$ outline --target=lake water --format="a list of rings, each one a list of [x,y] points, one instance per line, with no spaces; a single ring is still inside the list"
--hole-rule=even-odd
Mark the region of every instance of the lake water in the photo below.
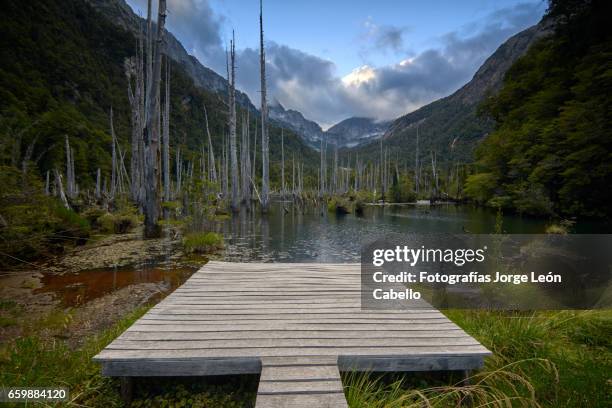
[[[362,243],[381,238],[390,233],[495,233],[496,213],[488,209],[452,204],[445,205],[367,206],[362,217],[351,214],[341,215],[312,208],[303,213],[290,202],[274,202],[268,216],[261,216],[259,211],[243,211],[220,225],[218,230],[226,238],[226,249],[222,257],[227,261],[234,261],[325,262],[359,262],[361,248]],[[548,223],[546,220],[515,215],[504,215],[502,229],[506,233],[543,233]],[[593,232],[593,226],[581,225],[576,227],[577,232]]]

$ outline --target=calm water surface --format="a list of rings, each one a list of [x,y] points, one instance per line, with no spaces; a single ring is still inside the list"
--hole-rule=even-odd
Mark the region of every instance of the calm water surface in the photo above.
[[[495,233],[496,213],[487,209],[452,204],[433,206],[418,205],[404,206],[368,206],[362,217],[351,214],[341,215],[315,209],[300,211],[289,202],[282,203],[276,202],[267,216],[261,216],[258,211],[248,212],[244,211],[228,220],[218,227],[226,240],[226,249],[223,255],[224,260],[236,262],[244,261],[321,262],[359,262],[362,243],[381,238],[390,233]],[[502,229],[506,233],[543,233],[548,223],[547,220],[515,215],[504,215]],[[592,226],[582,225],[575,227],[577,232],[592,232]]]

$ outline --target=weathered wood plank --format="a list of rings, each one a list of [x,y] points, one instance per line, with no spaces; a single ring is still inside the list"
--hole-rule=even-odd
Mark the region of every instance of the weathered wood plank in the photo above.
[[[294,347],[299,348],[314,347],[337,348],[397,347],[398,343],[405,347],[479,345],[474,339],[468,337],[458,338],[430,338],[404,338],[400,340],[394,338],[386,339],[366,339],[362,338],[352,339],[320,339],[316,338],[300,339],[251,339],[247,340],[241,339],[209,340],[192,339],[188,340],[144,340],[118,339],[108,346],[109,350],[119,349],[148,350],[170,350],[179,349],[183,350],[196,349],[228,349],[243,348],[247,349],[258,348],[287,348]]]
[[[377,323],[378,322],[364,323],[331,323],[327,324],[323,322],[313,323],[287,323],[266,321],[241,323],[237,322],[209,322],[205,324],[195,325],[175,324],[159,325],[149,324],[139,321],[132,326],[129,330],[143,331],[169,331],[174,332],[234,330],[361,330],[383,332],[399,328],[397,324]],[[444,330],[456,328],[455,324],[440,322],[438,323],[418,323],[407,325],[405,329],[435,332],[435,330]]]
[[[256,408],[342,408],[346,408],[347,405],[344,394],[340,392],[336,392],[334,393],[306,394],[307,395],[293,394],[279,394],[257,395]]]
[[[404,356],[426,356],[432,354],[445,354],[451,356],[477,354],[487,354],[487,350],[482,345],[425,346],[369,347],[322,347],[318,348],[308,347],[286,347],[264,348],[207,349],[179,350],[156,350],[154,355],[160,358],[217,357],[257,357],[280,356],[294,356],[298,355],[305,356],[334,356],[347,355],[370,356],[388,355],[400,358]],[[115,350],[108,347],[98,354],[99,360],[119,358],[149,358],[152,354],[151,350]]]
[[[306,406],[311,403],[310,408],[322,406],[327,406],[337,408],[347,406],[343,392],[343,386],[341,381],[336,358],[324,358],[318,357],[315,365],[306,363],[297,359],[289,358],[284,359],[282,365],[278,365],[278,359],[262,359],[262,368],[258,390],[256,408],[275,406],[280,407]]]
[[[199,340],[248,339],[262,339],[266,338],[279,339],[306,339],[310,338],[347,339],[361,338],[368,339],[384,339],[393,338],[398,339],[409,338],[456,338],[465,338],[467,336],[460,328],[448,330],[442,330],[434,332],[430,331],[404,331],[400,330],[386,331],[385,333],[366,331],[353,331],[349,330],[343,331],[309,331],[297,330],[289,331],[285,330],[271,331],[242,331],[238,330],[203,332],[158,332],[126,331],[117,339],[150,340]]]

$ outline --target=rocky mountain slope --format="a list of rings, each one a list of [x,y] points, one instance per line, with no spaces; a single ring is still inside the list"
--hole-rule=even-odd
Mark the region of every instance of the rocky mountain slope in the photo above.
[[[320,126],[315,122],[307,119],[298,111],[290,109],[288,110],[283,107],[277,100],[274,100],[269,106],[269,115],[272,120],[277,122],[282,126],[292,130],[302,137],[305,142],[314,147],[318,147],[322,136],[324,135],[324,132]]]
[[[495,94],[502,86],[505,73],[519,57],[523,56],[534,42],[551,33],[551,25],[546,19],[539,23],[513,36],[500,46],[483,64],[468,83],[451,95],[433,102],[395,120],[384,135],[385,144],[393,151],[399,153],[399,157],[405,157],[408,163],[413,162],[416,145],[417,128],[418,128],[420,152],[424,156],[429,156],[431,150],[435,150],[440,160],[458,162],[471,160],[473,151],[478,142],[494,128],[492,120],[478,115],[478,108],[488,95]],[[366,145],[358,149],[366,156],[372,149]]]
[[[298,111],[290,109],[285,109],[281,103],[276,100],[269,106],[270,118],[281,126],[290,129],[302,137],[305,142],[316,149],[320,148],[320,142],[322,137],[327,143],[337,145],[341,148],[352,148],[371,141],[376,140],[383,136],[391,123],[391,121],[376,121],[375,119],[359,117],[352,117],[344,120],[331,127],[326,132],[315,122],[307,119]]]
[[[212,70],[204,66],[193,56],[189,54],[182,45],[171,32],[166,32],[166,50],[169,56],[180,65],[193,81],[195,85],[214,92],[226,92],[227,88],[227,80]],[[135,35],[140,33],[141,27],[146,31],[146,21],[134,13],[130,6],[123,0],[85,0],[111,21]],[[236,99],[237,103],[252,110],[256,109],[246,94],[238,90],[237,91]]]
[[[392,121],[378,121],[372,118],[356,117],[352,117],[342,121],[328,129],[326,133],[330,139],[336,141],[340,147],[354,147],[373,140],[377,140],[385,134]]]

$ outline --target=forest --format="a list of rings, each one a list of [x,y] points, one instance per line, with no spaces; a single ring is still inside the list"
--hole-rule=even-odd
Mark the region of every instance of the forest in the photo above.
[[[612,39],[606,15],[610,13],[609,2],[552,1],[547,16],[555,21],[554,34],[533,46],[507,73],[503,87],[499,93],[485,101],[481,108],[483,115],[488,115],[495,120],[496,128],[477,148],[473,174],[468,177],[465,186],[465,194],[474,201],[494,207],[542,216],[608,218],[610,214],[608,181],[612,174],[612,129],[610,123],[612,108],[609,90],[612,84]]]

